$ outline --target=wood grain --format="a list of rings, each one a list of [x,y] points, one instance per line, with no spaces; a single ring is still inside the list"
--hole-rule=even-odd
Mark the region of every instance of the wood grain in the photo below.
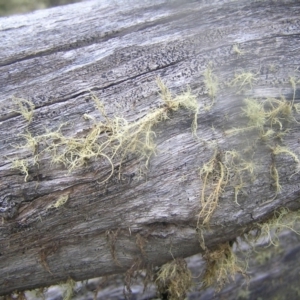
[[[142,1],[92,1],[0,19],[0,154],[0,216],[4,220],[0,226],[0,295],[49,285],[71,278],[77,280],[124,272],[140,257],[148,264],[159,265],[175,257],[188,257],[201,251],[196,230],[202,184],[198,171],[214,154],[213,144],[217,144],[220,153],[233,149],[256,148],[251,150],[256,168],[254,181],[248,180],[239,198],[239,206],[234,201],[233,186],[226,187],[211,221],[210,230],[204,231],[207,248],[232,239],[251,228],[254,223],[266,219],[278,207],[285,206],[295,209],[299,208],[300,175],[295,173],[293,158],[282,155],[276,159],[283,191],[272,201],[276,193],[270,176],[271,156],[264,144],[254,145],[252,133],[230,137],[224,132],[232,127],[243,126],[248,123],[241,112],[244,97],[279,97],[283,94],[290,102],[293,97],[293,89],[289,81],[290,75],[299,78],[299,61],[300,1],[170,1],[164,0]],[[28,150],[15,147],[25,142],[20,134],[30,131],[33,136],[57,129],[62,123],[66,123],[62,132],[67,136],[81,136],[94,125],[82,117],[86,113],[101,121],[101,116],[91,100],[91,92],[104,101],[108,116],[121,116],[132,122],[141,118],[162,104],[156,80],[160,76],[174,95],[179,94],[189,86],[197,97],[200,107],[197,133],[201,140],[194,138],[191,132],[192,114],[182,109],[170,115],[170,119],[155,126],[157,154],[151,158],[149,169],[140,173],[142,163],[133,154],[123,163],[121,177],[117,173],[106,183],[98,184],[110,174],[110,166],[104,159],[87,162],[86,166],[70,173],[61,165],[52,164],[46,155],[37,165],[30,167],[28,180],[24,183],[24,175],[11,167],[11,160],[29,158]],[[215,106],[208,112],[202,108],[211,102],[202,75],[209,65],[219,80]],[[243,71],[253,72],[258,77],[252,88],[240,93],[229,84],[236,74]],[[33,119],[30,124],[19,114],[14,111],[13,96],[31,100],[35,106]],[[284,143],[298,155],[299,143],[299,123],[291,122]],[[57,209],[46,209],[63,194],[70,197],[65,205]],[[107,232],[117,233],[114,247],[119,265],[113,260]],[[146,238],[145,257],[136,244],[137,233]],[[232,49],[237,44],[245,54],[238,55]],[[294,101],[299,104],[299,88]]]

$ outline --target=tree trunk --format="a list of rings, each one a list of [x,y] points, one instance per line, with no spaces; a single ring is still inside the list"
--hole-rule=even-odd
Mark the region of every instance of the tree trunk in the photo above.
[[[169,1],[165,0],[139,1],[93,1],[1,19],[0,74],[1,99],[0,132],[0,215],[2,222],[0,229],[0,295],[51,285],[68,279],[79,280],[124,272],[135,266],[159,266],[175,258],[184,258],[208,250],[235,239],[272,216],[276,208],[285,207],[294,210],[299,208],[299,106],[299,19],[300,1]],[[63,152],[72,142],[84,143],[91,132],[102,122],[99,136],[111,140],[117,116],[123,117],[121,126],[141,124],[154,112],[162,112],[149,131],[156,144],[155,154],[142,147],[143,139],[139,140],[135,149],[116,148],[120,139],[108,144],[107,152],[85,158],[85,163],[73,168],[79,156],[66,151],[60,161],[53,155],[55,150]],[[157,82],[159,76],[174,95],[181,95],[189,89],[196,97],[199,108],[197,134],[192,133],[194,113],[181,107],[174,109],[163,98]],[[94,96],[104,103],[106,113],[95,107]]]

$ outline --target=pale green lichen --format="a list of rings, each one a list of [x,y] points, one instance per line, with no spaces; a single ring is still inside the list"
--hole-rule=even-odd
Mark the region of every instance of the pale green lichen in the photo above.
[[[65,195],[63,195],[58,198],[55,202],[55,203],[52,204],[47,207],[47,209],[56,208],[58,208],[62,206],[67,202],[69,198],[69,194]]]
[[[258,80],[257,78],[257,74],[255,74],[251,72],[242,72],[235,74],[235,76],[231,81],[229,85],[232,86],[238,87],[240,91],[248,87],[253,88],[253,84]]]
[[[192,276],[190,271],[187,266],[186,262],[182,259],[178,258],[174,260],[161,266],[157,274],[156,284],[157,284],[159,292],[164,293],[168,292],[168,299],[173,300],[181,300],[185,298],[193,283],[192,280]]]
[[[233,252],[232,247],[229,242],[225,242],[225,243],[217,245],[214,249],[207,249],[205,255],[204,253],[204,258],[206,262],[205,272],[202,280],[203,284],[202,289],[214,286],[219,292],[225,284],[235,279],[235,275],[238,273],[243,274],[241,275],[246,276],[246,265],[243,265],[238,259],[235,253]]]
[[[28,168],[29,168],[27,160],[22,159],[20,160],[17,159],[12,161],[12,165],[11,168],[13,169],[17,169],[21,171],[21,173],[25,175],[24,181],[26,182],[29,175],[29,173],[27,172],[29,172]]]
[[[31,101],[21,98],[13,97],[13,99],[12,99],[15,105],[16,106],[18,108],[12,111],[19,113],[20,114],[30,123],[32,120],[33,115],[35,107],[34,105]]]
[[[213,106],[215,102],[216,94],[218,87],[218,81],[217,77],[213,74],[211,67],[210,66],[206,68],[204,72],[204,83],[207,90],[209,96],[212,100],[211,104],[204,107],[205,110],[210,110]]]
[[[116,116],[110,118],[107,114],[103,103],[93,94],[91,96],[97,109],[105,121],[99,121],[85,113],[84,118],[93,121],[93,126],[85,137],[65,136],[60,130],[67,124],[61,124],[57,131],[47,132],[38,136],[33,136],[30,132],[20,135],[25,139],[26,143],[18,147],[30,149],[34,156],[34,164],[39,162],[41,155],[46,154],[50,155],[52,163],[64,165],[70,172],[85,165],[89,160],[98,159],[106,160],[110,166],[111,172],[104,181],[107,181],[114,173],[116,160],[119,167],[119,173],[125,159],[130,153],[144,161],[147,168],[151,156],[156,153],[156,145],[154,141],[155,137],[154,126],[159,123],[168,119],[170,111],[177,111],[180,107],[193,113],[192,133],[196,136],[197,126],[198,105],[196,97],[191,92],[189,88],[184,92],[174,97],[159,77],[157,83],[162,93],[160,93],[163,103],[160,107],[149,112],[143,117],[136,121],[130,122],[124,118]],[[41,144],[45,145],[42,147],[37,147]],[[25,172],[25,166],[21,171]]]

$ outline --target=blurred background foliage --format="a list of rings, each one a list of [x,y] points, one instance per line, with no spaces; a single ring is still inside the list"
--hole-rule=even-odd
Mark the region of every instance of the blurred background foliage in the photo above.
[[[21,14],[40,9],[43,9],[56,6],[68,4],[72,3],[81,2],[81,0],[0,0],[0,16],[7,16],[15,14]]]

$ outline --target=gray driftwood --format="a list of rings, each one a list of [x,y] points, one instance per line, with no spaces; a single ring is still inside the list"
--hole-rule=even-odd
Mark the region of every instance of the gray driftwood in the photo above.
[[[270,216],[276,208],[283,206],[299,209],[300,174],[295,174],[294,159],[284,154],[276,158],[282,190],[277,196],[270,173],[272,161],[270,153],[262,147],[255,148],[251,135],[226,136],[225,131],[235,126],[247,126],[247,121],[241,114],[244,97],[279,97],[283,95],[291,102],[294,92],[289,81],[290,76],[297,78],[299,62],[300,1],[172,1],[162,0],[140,1],[107,1],[86,2],[8,18],[0,19],[0,109],[0,218],[0,296],[16,290],[24,290],[51,285],[68,279],[81,280],[93,277],[126,272],[136,261],[158,266],[176,257],[187,257],[201,252],[196,228],[202,183],[198,171],[214,154],[213,141],[221,153],[233,149],[245,149],[246,144],[255,156],[255,181],[248,180],[239,196],[239,205],[235,204],[233,186],[226,187],[210,223],[210,230],[204,231],[206,246],[212,247],[222,242],[232,240]],[[209,112],[201,109],[198,118],[198,135],[203,141],[196,140],[191,133],[192,116],[188,111],[180,110],[172,114],[169,119],[156,126],[157,155],[152,157],[147,171],[139,173],[141,163],[132,156],[123,164],[121,178],[116,173],[106,184],[100,184],[110,173],[110,165],[101,161],[87,162],[86,166],[70,173],[63,166],[51,164],[46,158],[30,169],[28,180],[24,183],[24,174],[11,168],[11,161],[16,158],[25,159],[29,152],[15,146],[23,143],[22,134],[28,130],[34,135],[58,128],[61,123],[68,122],[64,129],[65,135],[76,136],[88,131],[93,123],[82,118],[84,113],[100,118],[90,98],[91,91],[104,102],[109,116],[120,115],[133,122],[162,103],[155,80],[159,75],[175,95],[181,93],[188,84],[202,106],[211,102],[202,74],[209,65],[219,81],[215,104]],[[257,78],[252,87],[238,96],[237,89],[227,86],[235,74],[243,71],[252,72]],[[30,99],[35,105],[34,117],[30,124],[19,114],[13,111],[12,96]],[[284,144],[297,154],[299,146],[298,123],[291,122]],[[57,209],[46,209],[61,196],[69,194],[69,202]],[[138,234],[145,242],[144,253],[136,243]],[[244,52],[241,56],[233,50],[236,44]],[[295,102],[299,102],[299,92],[297,88]]]
[[[280,235],[280,247],[267,247],[266,243],[259,243],[253,252],[248,246],[242,248],[244,255],[239,254],[239,259],[244,259],[250,252],[248,272],[250,276],[246,282],[244,276],[238,276],[235,281],[225,286],[221,291],[216,293],[215,289],[209,288],[200,292],[199,273],[203,270],[205,263],[200,255],[195,255],[187,259],[188,266],[193,275],[195,285],[186,298],[190,300],[196,299],[199,300],[222,299],[242,300],[273,299],[298,299],[299,295],[298,272],[299,272],[300,250],[299,243],[300,239],[297,234],[286,231]],[[77,300],[93,300],[97,292],[97,300],[116,300],[125,299],[123,291],[124,287],[124,276],[119,274],[106,278],[95,278],[78,284],[74,290],[73,298]],[[131,299],[142,300],[156,299],[156,288],[154,284],[149,284],[145,292],[143,289],[143,282],[144,274],[142,274],[132,281],[132,294]],[[65,287],[57,286],[53,286],[45,293],[46,299],[51,300],[57,299],[63,295],[65,291]],[[26,292],[27,299],[36,299],[33,292]]]

